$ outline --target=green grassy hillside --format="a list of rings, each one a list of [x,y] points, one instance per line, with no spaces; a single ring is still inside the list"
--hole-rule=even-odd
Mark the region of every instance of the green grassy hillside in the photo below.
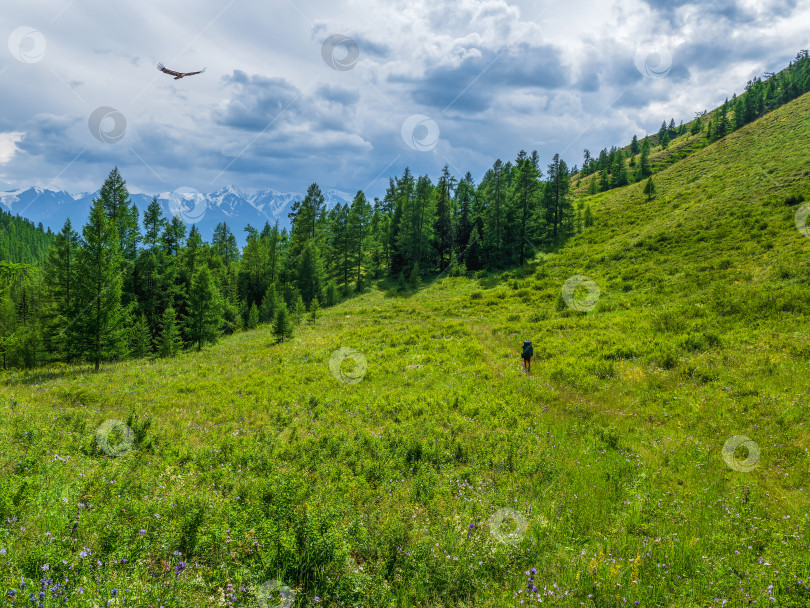
[[[795,214],[810,193],[810,94],[655,174],[658,195],[648,203],[639,184],[588,197],[596,225],[519,271],[474,277],[444,276],[403,298],[381,287],[324,312],[314,325],[300,326],[293,340],[276,346],[267,327],[229,337],[210,349],[169,360],[125,362],[92,374],[84,367],[4,373],[0,393],[3,478],[0,497],[0,577],[5,605],[32,605],[27,598],[46,586],[44,606],[298,606],[514,606],[539,600],[555,606],[806,606],[810,600],[810,440],[807,397],[810,386],[810,239],[796,227]],[[562,285],[575,274],[590,277],[600,290],[595,307],[584,304],[578,288],[571,307],[562,298]],[[94,435],[103,422],[125,420],[132,437],[115,434],[105,453]],[[290,585],[294,600],[256,600],[271,579]],[[330,372],[330,358],[339,347],[356,349],[368,366],[348,358]],[[523,374],[519,354],[523,338],[534,340],[532,375]]]

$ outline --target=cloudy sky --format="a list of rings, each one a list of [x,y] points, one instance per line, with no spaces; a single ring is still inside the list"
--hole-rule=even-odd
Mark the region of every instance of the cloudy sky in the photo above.
[[[810,0],[567,0],[360,0],[227,0],[110,2],[106,0],[22,0],[0,6],[0,75],[0,191],[31,185],[78,192],[97,190],[112,167],[118,165],[133,192],[158,193],[187,187],[207,192],[232,184],[247,190],[266,187],[301,192],[311,183],[352,193],[362,188],[370,197],[383,195],[389,178],[406,168],[436,178],[446,163],[457,176],[469,170],[477,182],[495,159],[512,160],[520,150],[538,150],[545,165],[556,152],[570,164],[581,164],[584,147],[593,152],[657,130],[663,119],[690,120],[696,111],[713,108],[755,76],[783,68],[809,42]],[[177,80],[156,70],[158,61],[177,71],[208,70],[200,75]]]

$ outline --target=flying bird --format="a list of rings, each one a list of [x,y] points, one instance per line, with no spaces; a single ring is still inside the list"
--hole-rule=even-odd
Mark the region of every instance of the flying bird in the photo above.
[[[205,68],[199,71],[187,73],[182,73],[167,69],[162,63],[157,64],[157,69],[164,73],[174,76],[174,80],[180,79],[184,77],[199,74],[205,72]]]

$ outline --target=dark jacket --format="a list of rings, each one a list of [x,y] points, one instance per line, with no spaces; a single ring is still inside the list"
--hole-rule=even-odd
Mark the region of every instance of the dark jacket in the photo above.
[[[533,355],[533,347],[531,341],[527,340],[523,344],[522,355],[523,359],[530,359]]]

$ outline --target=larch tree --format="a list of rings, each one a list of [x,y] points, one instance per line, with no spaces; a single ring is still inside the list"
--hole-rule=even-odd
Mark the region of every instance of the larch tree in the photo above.
[[[121,251],[121,241],[115,224],[105,212],[104,201],[99,198],[93,202],[88,222],[83,228],[81,244],[77,257],[76,305],[79,314],[66,330],[69,340],[73,340],[82,355],[94,364],[95,371],[99,369],[100,363],[122,357],[127,353],[125,311],[122,305],[122,288],[125,263]]]
[[[187,319],[187,330],[190,344],[196,345],[198,352],[205,343],[214,343],[218,338],[222,324],[222,311],[223,305],[221,296],[212,278],[211,273],[207,265],[201,264],[193,276],[189,293],[188,303],[189,309]]]

